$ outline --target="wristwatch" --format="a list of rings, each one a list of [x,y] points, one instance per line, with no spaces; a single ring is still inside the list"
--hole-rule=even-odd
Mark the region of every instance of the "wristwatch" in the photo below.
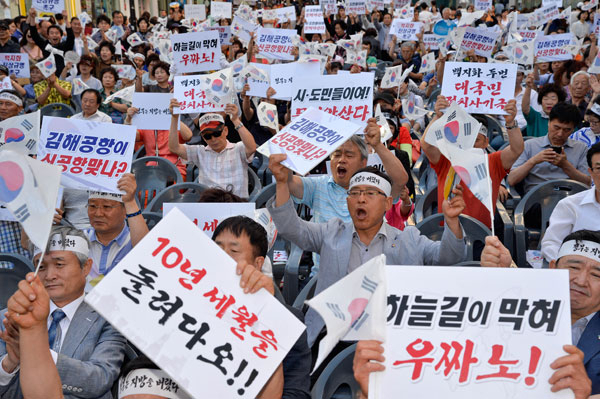
[[[235,130],[239,130],[240,128],[244,126],[242,122],[240,122],[236,127],[235,125]]]
[[[506,129],[508,130],[517,128],[518,126],[518,125],[515,121],[514,124],[509,126],[507,125],[506,124]]]

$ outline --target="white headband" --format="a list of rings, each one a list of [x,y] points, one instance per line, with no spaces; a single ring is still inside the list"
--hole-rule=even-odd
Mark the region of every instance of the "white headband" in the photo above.
[[[369,185],[377,188],[386,194],[387,197],[391,196],[391,184],[385,179],[373,173],[369,172],[361,172],[356,174],[351,178],[349,186],[350,191],[354,186],[363,185]]]
[[[64,241],[60,234],[55,234],[49,239],[48,244],[48,252],[55,251],[68,251],[80,253],[86,257],[89,257],[89,246],[87,241],[83,238],[78,236],[70,235],[66,235]],[[42,252],[42,250],[36,247],[34,251],[34,256],[36,256]]]
[[[23,103],[21,99],[15,95],[11,93],[6,92],[2,92],[1,94],[0,92],[0,100],[7,100],[12,102],[19,106],[23,106]]]
[[[583,256],[596,261],[600,263],[600,244],[591,241],[583,240],[571,240],[562,244],[559,251],[557,258],[558,260],[564,256],[573,255],[578,255]]]
[[[154,395],[168,398],[169,399],[191,399],[168,374],[161,370],[157,369],[136,369],[127,374],[125,378],[122,377],[119,382],[119,391],[118,398],[121,399],[131,395]]]
[[[119,202],[123,202],[122,199],[122,195],[120,194],[109,193],[105,192],[95,191],[88,191],[89,195],[88,199],[104,199],[111,200]]]
[[[600,116],[600,105],[596,103],[594,103],[590,109],[592,112],[599,116]]]

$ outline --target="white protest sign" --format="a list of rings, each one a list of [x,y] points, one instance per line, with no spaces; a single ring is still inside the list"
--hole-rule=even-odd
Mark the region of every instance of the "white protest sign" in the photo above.
[[[9,70],[9,72],[12,76],[13,74],[18,78],[29,78],[30,76],[29,56],[25,53],[0,53],[0,65],[5,65]]]
[[[338,6],[337,5],[336,0],[321,0],[319,3],[324,9],[327,15],[336,14],[338,10]]]
[[[220,1],[211,1],[210,8],[210,16],[217,20],[225,18],[226,19],[232,19],[232,3],[228,2]]]
[[[108,192],[122,194],[117,188],[117,183],[124,173],[128,173],[131,167],[136,131],[135,126],[95,122],[84,120],[45,116],[41,128],[37,154],[39,160],[46,163],[58,165],[62,167],[61,185],[67,188]]]
[[[592,63],[588,69],[588,73],[595,74],[596,74],[600,73],[600,52],[598,52]]]
[[[399,41],[415,40],[419,40],[416,35],[421,32],[422,28],[422,22],[415,22],[405,19],[399,19],[395,18],[392,22],[392,25],[390,29],[390,34],[395,35]]]
[[[556,5],[547,6],[540,8],[536,9],[534,13],[535,21],[536,26],[540,26],[555,19],[559,18],[560,12]]]
[[[255,398],[304,330],[305,326],[265,289],[253,294],[244,294],[236,274],[236,262],[200,230],[179,209],[174,209],[158,223],[87,296],[84,300],[157,365],[177,382],[179,386],[193,397],[234,398]]]
[[[40,121],[40,110],[27,114],[19,115],[12,117],[0,122],[0,149],[4,144],[15,143],[16,146],[25,148],[29,155],[37,155],[37,143],[39,139]]]
[[[184,4],[184,10],[186,19],[198,21],[202,21],[206,20],[206,6],[203,4]]]
[[[219,34],[219,42],[221,46],[225,45],[230,44],[232,35],[231,30],[231,26],[212,26],[214,27],[209,27],[208,30],[214,30],[218,32]]]
[[[304,29],[305,33],[325,33],[325,25],[322,11],[320,6],[305,6],[305,20]]]
[[[479,10],[486,11],[490,10],[492,7],[492,0],[475,0],[474,5],[475,10]]]
[[[439,36],[435,34],[424,34],[423,37],[423,43],[427,49],[432,50],[438,50],[440,42],[444,40],[444,36]]]
[[[217,226],[224,220],[232,216],[246,216],[254,220],[255,207],[255,203],[163,203],[163,217],[169,214],[172,209],[176,208],[181,211],[184,215],[209,237],[211,238]]]
[[[293,120],[268,142],[268,150],[269,154],[286,153],[288,158],[281,163],[301,175],[305,175],[313,168],[321,162],[327,159],[327,156],[361,128],[359,125],[339,118],[321,110],[311,107]]]
[[[594,20],[593,25],[591,28],[591,32],[592,32],[597,35],[600,34],[600,14],[596,13],[594,15]]]
[[[32,0],[31,6],[37,10],[44,12],[55,14],[60,14],[65,9],[64,0]]]
[[[545,36],[540,34],[535,41],[535,47],[534,51],[537,62],[549,62],[563,60],[568,60],[573,58],[572,53],[568,50],[567,46],[576,43],[572,33],[566,33],[564,34],[549,35]]]
[[[260,26],[241,18],[236,15],[233,20],[231,27],[231,31],[232,35],[237,36],[241,41],[249,42],[251,38],[250,34],[256,31]]]
[[[211,112],[224,111],[226,103],[231,103],[234,93],[231,72],[231,67],[208,75],[175,76],[174,81],[174,93],[173,97],[177,99],[180,104],[180,106],[176,113],[184,114],[204,112]]]
[[[314,77],[320,76],[320,64],[317,62],[293,62],[295,63],[277,64],[271,65],[270,72],[270,86],[275,90],[276,94],[271,98],[289,101],[293,95],[294,79],[298,78],[305,79],[310,79]]]
[[[296,21],[296,14],[295,7],[293,6],[289,6],[287,7],[277,8],[275,9],[277,16],[277,17],[279,23],[284,23],[290,21]]]
[[[140,110],[132,118],[131,124],[138,129],[163,130],[169,130],[171,123],[171,114],[169,110],[170,101],[174,95],[170,93],[148,93],[134,92],[133,97],[132,106]]]
[[[500,36],[501,32],[494,32],[488,29],[468,27],[466,29],[460,45],[462,51],[466,52],[468,50],[474,50],[475,54],[484,57],[490,57],[495,45],[497,38]]]
[[[561,8],[563,7],[563,0],[543,0],[542,2],[542,6],[544,7],[551,6],[555,6]]]
[[[440,141],[444,141],[457,147],[463,149],[469,149],[473,148],[478,132],[482,124],[466,112],[456,103],[452,103],[444,113],[442,117],[431,123],[428,131],[425,137],[425,141],[429,144],[438,147],[444,147],[437,144]]]
[[[251,71],[253,66],[258,73],[248,73],[246,76],[247,82],[251,89],[245,93],[249,96],[265,98],[267,97],[266,93],[269,87],[270,77],[270,73],[271,65],[265,64],[251,63],[245,68],[249,71]],[[243,71],[240,75],[244,75]]]
[[[288,60],[294,60],[296,55],[292,54],[294,47],[292,43],[292,38],[297,34],[296,30],[288,29],[260,28],[257,32],[257,36],[255,42],[260,56],[271,59]]]
[[[575,397],[569,388],[552,394],[549,380],[554,371],[549,364],[566,354],[561,347],[571,343],[571,326],[568,271],[562,270],[534,270],[528,269],[400,266],[387,266],[387,335],[384,345],[385,371],[370,374],[369,393],[381,398],[393,398],[404,397],[417,399],[442,397],[446,399],[484,398],[489,399],[564,399]]]
[[[10,77],[6,76],[0,80],[0,91],[7,90],[14,90],[14,88],[12,84],[12,81]]]
[[[206,71],[220,69],[220,61],[221,49],[219,41],[219,33],[213,30],[172,35],[171,39],[173,51],[173,58],[177,73]]]
[[[292,101],[291,119],[294,119],[309,107],[316,107],[328,113],[346,120],[352,121],[364,128],[368,119],[372,116],[373,108],[373,87],[374,77],[373,73],[362,73],[358,74],[336,75],[326,75],[305,79],[296,79]]]
[[[384,0],[369,0],[368,2],[370,11],[375,10],[383,10],[385,7]]]
[[[520,42],[527,42],[534,41],[537,35],[538,31],[536,30],[517,30],[516,32],[519,36],[521,38]]]
[[[349,14],[364,15],[366,11],[366,4],[367,6],[366,0],[346,0],[346,10],[347,14]]]
[[[516,79],[517,68],[516,64],[503,63],[499,64],[483,63],[447,62],[444,69],[444,77],[441,94],[446,97],[449,102],[456,102],[469,113],[500,114],[505,114],[503,110],[508,101],[514,98],[514,91]]]

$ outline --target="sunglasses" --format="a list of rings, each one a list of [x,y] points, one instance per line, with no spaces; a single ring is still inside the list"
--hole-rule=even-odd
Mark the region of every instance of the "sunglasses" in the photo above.
[[[206,141],[211,140],[209,139],[220,137],[223,131],[222,129],[212,133],[202,134],[203,139]]]

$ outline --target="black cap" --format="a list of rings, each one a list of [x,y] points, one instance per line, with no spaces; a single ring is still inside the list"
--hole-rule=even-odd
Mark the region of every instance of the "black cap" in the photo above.
[[[377,94],[376,93],[374,100],[374,102],[381,100],[391,105],[394,105],[395,101],[395,99],[393,95],[389,93],[385,92],[381,92]]]
[[[0,65],[0,72],[4,73],[8,76],[10,76],[9,68],[4,65]]]
[[[6,20],[5,19],[1,19],[0,22],[0,29],[4,29],[8,30],[9,28],[9,26]]]

